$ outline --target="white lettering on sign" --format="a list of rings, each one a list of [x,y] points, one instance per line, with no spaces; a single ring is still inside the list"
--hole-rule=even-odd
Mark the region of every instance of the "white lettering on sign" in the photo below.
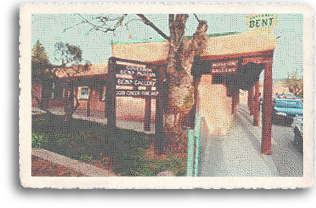
[[[140,95],[140,91],[126,91],[126,95],[129,96],[135,96]]]
[[[136,85],[134,86],[140,86],[138,85],[143,86],[155,86],[156,82],[154,81],[149,80],[147,81],[143,81],[135,80],[134,84]]]
[[[151,72],[152,72],[152,69],[143,67],[139,67],[127,65],[126,68],[127,70],[134,71]]]
[[[145,76],[151,78],[152,77],[156,77],[156,74],[151,72],[143,72],[139,71],[135,74],[138,76]]]
[[[120,96],[124,96],[125,95],[125,91],[116,91],[116,95]]]
[[[211,73],[237,73],[238,65],[238,60],[234,60],[230,61],[218,62],[213,62],[211,65]]]
[[[116,90],[116,96],[130,96],[134,97],[149,96],[156,96],[160,93],[157,91],[153,91],[143,90],[139,91],[135,90]]]
[[[128,79],[117,79],[117,84],[122,85],[131,85],[133,81],[134,80]]]
[[[124,70],[120,70],[120,74],[125,75],[134,75],[135,73],[135,71]]]
[[[160,93],[156,90],[157,86],[157,82],[158,70],[156,70],[156,65],[146,65],[130,63],[118,62],[115,67],[115,87],[116,91],[115,92],[116,96],[140,97],[152,96],[156,96]]]

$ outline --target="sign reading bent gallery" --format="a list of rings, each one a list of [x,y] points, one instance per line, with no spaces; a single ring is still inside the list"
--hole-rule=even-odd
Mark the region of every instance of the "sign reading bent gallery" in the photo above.
[[[115,77],[115,96],[138,97],[144,97],[148,96],[155,97],[160,93],[157,90],[157,80],[158,74],[157,69],[155,65],[147,65],[135,63],[127,61],[118,61],[115,66],[115,71],[114,69]]]

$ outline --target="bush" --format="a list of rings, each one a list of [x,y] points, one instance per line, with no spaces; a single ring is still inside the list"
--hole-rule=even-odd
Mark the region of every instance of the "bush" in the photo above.
[[[37,149],[42,147],[43,144],[48,142],[48,139],[43,135],[36,133],[32,133],[32,148],[37,148]]]

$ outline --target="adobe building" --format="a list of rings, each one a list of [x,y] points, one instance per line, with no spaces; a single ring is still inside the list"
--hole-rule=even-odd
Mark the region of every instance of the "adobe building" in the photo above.
[[[230,34],[218,34],[214,37],[210,36],[207,40],[207,47],[201,55],[195,59],[192,68],[192,74],[196,82],[197,96],[197,103],[193,114],[198,113],[204,117],[208,126],[209,131],[209,135],[223,135],[227,134],[239,103],[239,94],[240,90],[244,90],[248,91],[248,105],[250,110],[250,114],[253,115],[253,126],[259,126],[259,77],[263,70],[264,72],[263,97],[264,101],[263,107],[262,132],[262,153],[266,154],[270,154],[271,148],[271,122],[272,100],[272,72],[273,52],[276,46],[276,37],[272,30],[257,30],[244,33]],[[145,62],[157,64],[165,64],[168,56],[169,46],[167,41],[156,42],[112,44],[112,56],[118,58]]]
[[[89,69],[78,74],[72,75],[73,86],[75,95],[79,101],[79,106],[75,112],[77,114],[87,116],[92,116],[100,118],[106,118],[106,86],[109,81],[108,78],[108,61],[98,64],[90,64]],[[49,86],[42,86],[38,83],[34,82],[32,84],[32,107],[38,107],[38,103],[36,97],[41,101],[46,95],[48,102],[47,106],[55,112],[59,112],[63,113],[64,109],[65,89],[58,83],[62,82],[64,85],[67,81],[66,74],[60,72],[56,74],[60,81],[52,79],[48,85]],[[141,98],[117,97],[117,119],[143,122],[145,113],[145,100]],[[151,99],[151,122],[155,122],[155,99]],[[67,72],[73,73],[72,69]]]
[[[202,54],[193,61],[192,71],[197,91],[196,105],[191,114],[191,119],[197,112],[205,118],[209,130],[208,135],[223,135],[227,134],[239,104],[240,98],[239,94],[240,90],[248,91],[248,106],[253,117],[253,126],[259,126],[259,76],[264,71],[263,95],[262,142],[262,154],[271,154],[271,145],[272,79],[272,72],[273,52],[276,46],[276,38],[272,30],[257,30],[244,33],[229,33],[212,35],[207,38],[206,48]],[[106,89],[112,81],[108,74],[108,64],[106,62],[102,64],[91,65],[91,69],[74,76],[75,95],[80,99],[80,105],[78,111],[85,111],[89,116],[91,111],[98,112],[106,117],[107,99]],[[112,57],[125,60],[131,60],[144,63],[160,65],[166,65],[169,49],[169,45],[168,41],[156,41],[154,42],[128,43],[120,43],[112,44]],[[116,117],[128,120],[133,120],[144,121],[144,119],[154,121],[156,116],[156,98],[154,97],[149,101],[142,98],[127,97],[116,97]],[[52,83],[50,87],[50,92],[49,106],[61,106],[63,101],[63,90]],[[42,98],[43,92],[40,86],[33,83],[32,94]],[[56,74],[62,81],[65,75],[61,74]],[[146,109],[151,109],[148,116]],[[31,104],[36,105],[36,103],[33,99]]]

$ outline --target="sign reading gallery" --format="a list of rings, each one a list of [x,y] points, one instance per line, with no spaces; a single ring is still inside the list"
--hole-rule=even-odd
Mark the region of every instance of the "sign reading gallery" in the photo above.
[[[214,62],[211,63],[211,74],[226,74],[237,73],[238,69],[238,60],[229,60],[231,61]]]

